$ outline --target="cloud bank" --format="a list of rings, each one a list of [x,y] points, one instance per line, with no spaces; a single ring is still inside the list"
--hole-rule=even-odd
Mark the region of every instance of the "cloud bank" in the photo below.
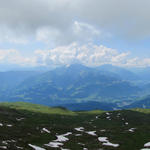
[[[18,64],[24,66],[29,66],[27,65],[34,66],[48,66],[52,68],[55,67],[65,65],[70,65],[75,63],[79,63],[87,66],[94,67],[106,64],[110,64],[123,67],[150,67],[150,58],[141,59],[137,57],[131,57],[131,56],[130,52],[119,52],[115,49],[109,48],[102,45],[95,45],[91,43],[90,43],[86,45],[80,45],[76,43],[72,43],[72,44],[65,46],[60,46],[53,49],[47,50],[35,50],[33,55],[29,57],[26,56],[26,57],[21,54],[19,50],[12,50],[10,49],[0,50],[0,63],[5,63]],[[131,58],[128,57],[130,56]]]
[[[14,41],[5,37],[10,37],[10,39],[13,35],[16,40],[15,42],[23,42],[32,37],[33,39],[40,40],[57,44],[66,44],[82,40],[88,41],[92,39],[96,36],[101,38],[108,35],[117,36],[124,39],[141,39],[145,38],[150,37],[150,28],[149,30],[150,22],[150,10],[149,8],[150,4],[150,0],[125,0],[127,1],[113,0],[110,1],[106,0],[74,0],[76,1],[68,0],[12,0],[14,1],[6,0],[0,0],[0,33],[2,33],[4,29],[8,29],[11,32],[6,32],[5,35],[0,37],[1,41],[7,40],[12,42]],[[17,40],[18,35],[21,38]]]

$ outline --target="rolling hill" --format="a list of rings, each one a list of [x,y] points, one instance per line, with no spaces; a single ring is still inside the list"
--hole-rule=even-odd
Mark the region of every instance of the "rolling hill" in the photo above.
[[[126,110],[113,111],[109,112],[99,111],[101,110],[94,111],[76,112],[72,112],[62,108],[51,108],[43,106],[27,103],[17,103],[0,103],[0,150],[21,150],[19,149],[27,150],[60,150],[64,149],[77,150],[96,150],[100,149],[109,150],[141,150],[145,148],[149,149],[150,135],[150,111],[144,109]]]

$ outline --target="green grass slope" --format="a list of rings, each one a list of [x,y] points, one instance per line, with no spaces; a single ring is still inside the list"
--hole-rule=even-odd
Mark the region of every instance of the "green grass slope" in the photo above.
[[[0,103],[0,106],[2,106],[6,107],[20,110],[24,110],[34,112],[41,113],[52,114],[67,115],[75,115],[75,113],[66,109],[60,108],[54,108],[46,106],[36,104],[21,102],[13,102],[15,103],[7,102],[3,102],[5,103]]]
[[[141,109],[131,110],[126,110],[107,112],[100,111],[80,112],[71,112],[67,110],[59,108],[49,108],[44,106],[36,105],[28,103],[0,103],[0,149],[15,150],[23,149],[24,150],[35,150],[29,144],[40,147],[38,150],[60,150],[64,149],[77,150],[82,150],[86,148],[89,150],[101,150],[99,149],[108,150],[139,150],[143,148],[145,143],[150,142],[150,112]],[[108,145],[104,145],[109,143],[100,142],[98,139],[100,137],[107,137],[110,143],[119,144],[118,148]],[[51,147],[51,143],[59,142],[61,144],[58,148]],[[60,141],[59,137],[69,132],[71,134],[65,135],[64,141]],[[81,127],[85,128],[81,131],[78,131],[75,129]],[[93,133],[94,130],[95,135],[88,134],[91,132]],[[47,129],[50,133],[47,132],[43,129]]]

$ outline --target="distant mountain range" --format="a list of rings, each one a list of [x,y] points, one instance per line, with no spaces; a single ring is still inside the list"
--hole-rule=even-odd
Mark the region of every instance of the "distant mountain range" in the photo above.
[[[148,96],[146,97],[141,99],[141,100],[133,102],[133,103],[124,107],[125,109],[128,108],[126,109],[135,108],[139,108],[150,109],[150,96]]]
[[[0,72],[0,97],[1,101],[23,101],[48,105],[54,106],[61,105],[71,109],[72,110],[80,110],[84,109],[87,110],[91,110],[90,107],[94,109],[111,110],[119,108],[117,104],[120,103],[124,103],[129,105],[135,102],[137,98],[148,95],[150,91],[149,80],[142,77],[141,73],[137,74],[135,70],[133,72],[130,70],[110,65],[105,65],[93,68],[88,67],[78,64],[74,64],[67,67],[63,66],[49,71],[45,70],[37,71],[18,71]],[[146,71],[144,75],[147,73],[148,77],[148,71]],[[110,103],[110,105],[107,104]]]
[[[124,80],[120,78],[117,74],[106,71],[102,71],[97,68],[89,68],[82,65],[77,64],[66,67],[61,67],[51,71],[29,78],[25,80],[18,86],[13,90],[12,91],[11,95],[11,99],[18,100],[30,100],[34,102],[45,104],[50,104],[48,105],[63,103],[72,103],[86,101],[112,102],[112,100],[119,100],[127,98],[136,96],[138,92],[140,92],[141,89],[139,87],[135,86],[129,82]]]

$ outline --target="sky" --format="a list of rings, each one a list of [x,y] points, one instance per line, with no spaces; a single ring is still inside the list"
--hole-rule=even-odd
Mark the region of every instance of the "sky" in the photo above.
[[[150,4],[149,0],[106,0],[20,0],[0,0],[0,66],[40,67],[45,66],[51,68],[64,65],[70,65],[74,63],[81,63],[81,64],[93,67],[105,64],[110,64],[125,67],[150,67],[150,10],[149,8]]]

